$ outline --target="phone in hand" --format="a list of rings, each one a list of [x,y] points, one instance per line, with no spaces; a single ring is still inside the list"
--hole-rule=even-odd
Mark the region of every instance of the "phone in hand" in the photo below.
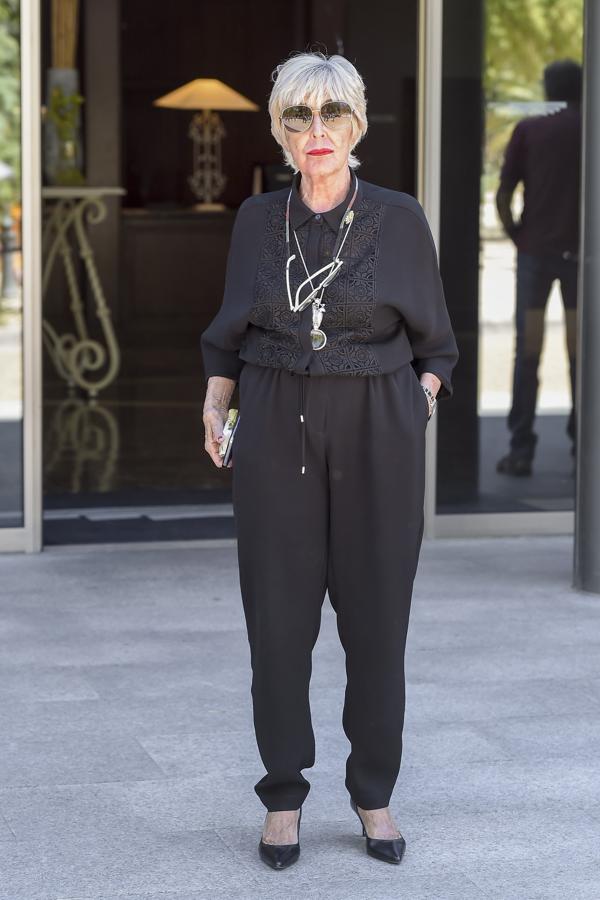
[[[219,452],[223,459],[222,466],[227,467],[232,457],[234,435],[240,420],[239,411],[233,408],[229,410],[227,419],[223,430],[224,440],[220,443]]]

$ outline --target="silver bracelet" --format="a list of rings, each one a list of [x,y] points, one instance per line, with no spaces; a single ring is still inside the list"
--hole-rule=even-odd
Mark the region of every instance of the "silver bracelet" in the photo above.
[[[431,390],[425,385],[421,383],[421,386],[427,397],[430,408],[429,419],[434,414],[437,404],[437,399]]]

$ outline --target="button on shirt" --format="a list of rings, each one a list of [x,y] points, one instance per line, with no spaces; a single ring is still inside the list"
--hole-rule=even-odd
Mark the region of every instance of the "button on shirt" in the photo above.
[[[391,372],[411,361],[418,376],[427,371],[437,375],[441,382],[438,398],[452,395],[451,375],[459,355],[443,293],[434,242],[423,209],[414,196],[382,187],[359,179],[353,221],[339,257],[344,261],[338,276],[324,290],[322,302],[326,306],[320,328],[328,335],[324,349],[314,350],[311,343],[312,303],[301,312],[291,311],[286,290],[287,247],[285,237],[285,211],[290,188],[252,196],[241,204],[234,225],[227,264],[223,302],[216,316],[202,335],[201,343],[206,379],[217,374],[237,381],[244,362],[283,368],[299,374],[365,376]],[[310,275],[332,260],[335,240],[355,187],[353,172],[347,196],[336,208],[317,214],[302,201],[299,189],[302,173],[294,175],[290,205],[290,255],[296,255],[289,267],[291,297],[307,276],[298,247],[298,243]]]

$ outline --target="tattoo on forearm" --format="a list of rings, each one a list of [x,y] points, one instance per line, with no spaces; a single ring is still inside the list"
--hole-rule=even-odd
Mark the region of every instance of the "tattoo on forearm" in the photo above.
[[[209,379],[204,405],[205,409],[214,408],[227,412],[230,400],[235,388],[235,382],[232,382],[228,379],[220,379],[216,383],[212,383]],[[218,383],[224,381],[230,383]]]

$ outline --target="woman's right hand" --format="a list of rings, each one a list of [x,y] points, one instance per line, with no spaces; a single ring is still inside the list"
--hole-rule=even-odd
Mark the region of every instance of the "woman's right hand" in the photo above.
[[[219,448],[223,438],[223,429],[228,416],[229,402],[234,391],[236,382],[228,378],[217,376],[212,376],[208,379],[208,383],[203,412],[203,420],[205,431],[205,449],[217,467],[223,467],[223,460],[219,453]],[[227,467],[231,468],[231,461]]]
[[[227,411],[220,408],[209,407],[204,409],[203,418],[205,433],[205,449],[208,453],[216,466],[222,467],[223,461],[219,453],[219,448],[223,438],[223,430],[227,417]]]

